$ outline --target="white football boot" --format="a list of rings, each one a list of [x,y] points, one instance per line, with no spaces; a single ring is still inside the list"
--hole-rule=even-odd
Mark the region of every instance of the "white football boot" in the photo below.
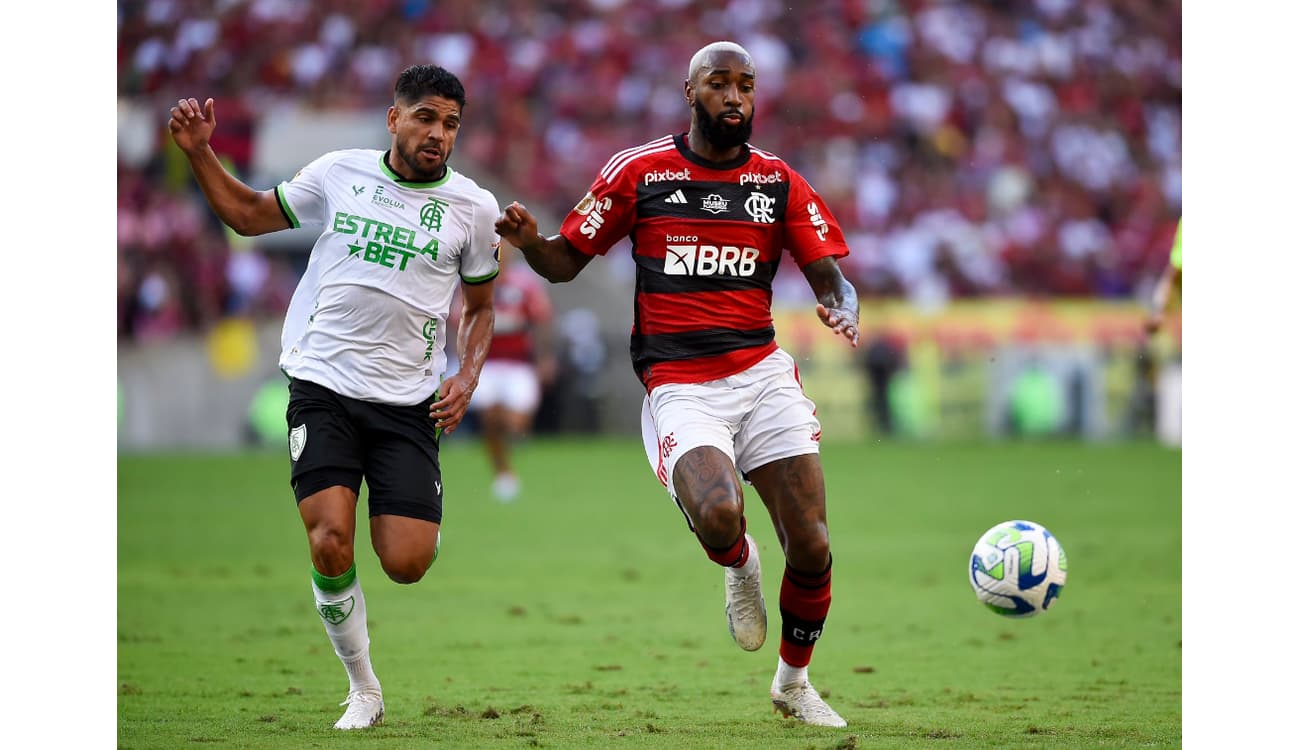
[[[749,534],[744,536],[749,549],[749,558],[742,568],[725,568],[725,609],[729,631],[738,645],[746,651],[757,651],[765,641],[767,626],[767,617],[761,585],[761,572],[757,545]]]
[[[786,686],[782,689],[772,688],[771,696],[774,709],[786,717],[792,717],[811,725],[829,727],[844,727],[848,724],[838,713],[827,704],[807,680]]]
[[[367,728],[375,726],[381,723],[384,716],[384,707],[381,693],[374,689],[363,689],[350,692],[345,700],[339,704],[349,706],[342,717],[335,723],[334,728],[345,730]]]

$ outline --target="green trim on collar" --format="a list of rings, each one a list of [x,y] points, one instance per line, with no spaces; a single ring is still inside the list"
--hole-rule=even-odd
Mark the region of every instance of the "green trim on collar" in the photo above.
[[[386,157],[392,150],[383,152],[379,159],[380,166],[385,175],[395,182],[405,187],[417,189],[423,189],[439,187],[446,184],[451,178],[453,174],[452,168],[447,164],[445,174],[440,180],[429,182],[418,182],[407,180],[396,173],[390,168],[386,161]]]

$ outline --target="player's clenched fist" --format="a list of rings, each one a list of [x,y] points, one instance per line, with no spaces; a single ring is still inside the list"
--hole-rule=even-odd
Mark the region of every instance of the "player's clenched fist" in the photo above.
[[[170,111],[169,129],[176,144],[187,153],[206,147],[216,124],[213,98],[208,98],[201,109],[196,98],[181,99]]]
[[[506,240],[517,247],[522,247],[530,240],[538,234],[536,218],[521,204],[516,201],[507,206],[500,217],[495,221],[495,231]]]

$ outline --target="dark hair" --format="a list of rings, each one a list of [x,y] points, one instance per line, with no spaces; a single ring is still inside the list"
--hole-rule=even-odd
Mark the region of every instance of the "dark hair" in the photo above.
[[[412,65],[402,71],[396,81],[394,93],[397,100],[408,103],[417,101],[429,95],[440,96],[457,102],[463,110],[466,102],[464,86],[456,76],[439,66],[428,64]]]

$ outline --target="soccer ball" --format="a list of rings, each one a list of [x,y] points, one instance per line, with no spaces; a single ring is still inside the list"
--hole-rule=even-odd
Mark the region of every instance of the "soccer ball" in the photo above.
[[[1008,617],[1029,617],[1047,610],[1056,602],[1066,582],[1067,568],[1066,554],[1057,539],[1044,526],[1024,520],[1014,520],[998,524],[983,534],[975,546],[970,559],[970,582],[979,600],[992,611]]]

